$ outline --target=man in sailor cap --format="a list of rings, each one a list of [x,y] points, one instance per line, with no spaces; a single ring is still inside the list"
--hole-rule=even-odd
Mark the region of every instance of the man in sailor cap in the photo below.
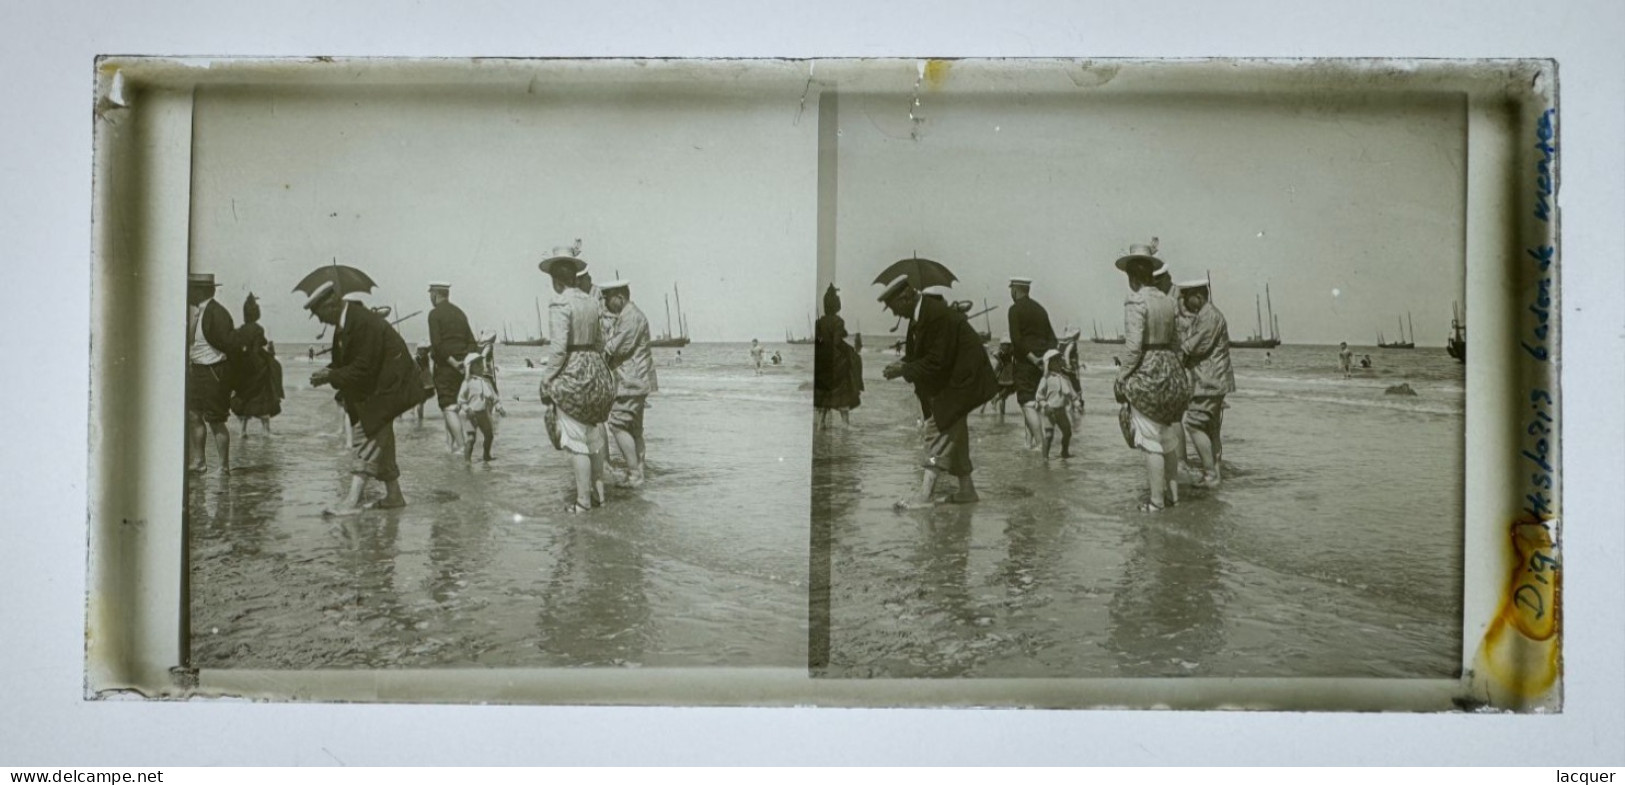
[[[651,347],[651,330],[646,316],[630,299],[630,283],[624,280],[614,280],[600,285],[606,309],[613,317],[604,348],[607,362],[616,380],[615,400],[607,421],[608,429],[626,462],[628,470],[624,485],[636,488],[644,482],[645,441],[644,434],[644,413],[647,396],[659,390]]]
[[[924,470],[920,491],[914,499],[898,503],[905,509],[939,502],[970,503],[980,500],[972,480],[972,465],[966,416],[992,398],[997,391],[997,382],[979,336],[961,312],[937,298],[924,296],[911,286],[904,275],[888,284],[877,299],[897,316],[909,319],[911,336],[905,358],[888,366],[882,374],[888,379],[901,378],[913,384],[926,416],[928,441],[922,466]],[[958,490],[939,500],[932,498],[938,477],[945,472],[958,480]]]
[[[1181,347],[1191,378],[1193,395],[1182,422],[1189,432],[1202,464],[1202,479],[1198,484],[1208,487],[1217,487],[1221,479],[1222,453],[1221,429],[1226,395],[1236,390],[1230,355],[1227,322],[1221,311],[1209,301],[1209,281],[1201,279],[1177,284],[1184,311],[1190,314],[1180,335]]]
[[[1008,313],[1008,329],[1014,352],[1014,379],[1017,401],[1021,407],[1026,428],[1026,448],[1034,450],[1040,449],[1042,441],[1042,418],[1035,400],[1038,385],[1044,374],[1041,358],[1047,351],[1058,347],[1058,341],[1046,310],[1029,295],[1033,279],[1019,276],[1010,278],[1009,285],[1012,303]]]
[[[468,354],[478,351],[478,344],[465,313],[449,300],[451,284],[444,281],[431,281],[427,287],[432,308],[427,318],[437,404],[442,411],[449,449],[454,452],[462,452],[464,445],[464,425],[457,410],[457,398],[464,379],[464,359]]]

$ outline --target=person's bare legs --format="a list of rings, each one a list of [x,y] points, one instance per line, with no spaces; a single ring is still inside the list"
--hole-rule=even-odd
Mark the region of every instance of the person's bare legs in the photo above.
[[[841,417],[843,426],[848,427],[850,426],[850,410],[842,407],[839,411]]]
[[[386,496],[373,505],[376,509],[383,509],[397,508],[406,506],[406,502],[402,493],[397,479],[385,481]]]
[[[1198,454],[1203,470],[1202,484],[1209,487],[1216,486],[1219,481],[1217,461],[1215,457],[1215,448],[1213,442],[1205,431],[1198,429],[1191,429],[1191,440]]]
[[[450,407],[442,408],[443,418],[448,436],[448,448],[454,451],[461,451],[465,449],[465,442],[462,419],[459,413]]]
[[[1165,494],[1167,486],[1167,467],[1164,455],[1147,451],[1145,455],[1148,483],[1150,491],[1150,504],[1155,508],[1162,508],[1167,506],[1167,500]]]
[[[590,479],[592,486],[592,490],[600,504],[607,503],[607,497],[604,476],[605,467],[607,460],[608,429],[606,425],[601,423],[591,427],[593,432],[588,435],[599,445],[598,449],[589,452]]]
[[[973,482],[972,475],[966,474],[958,478],[958,490],[952,500],[955,503],[970,503],[979,501],[979,496]]]
[[[221,474],[230,474],[230,433],[226,422],[207,422],[207,428],[212,434],[220,459]]]
[[[241,427],[240,428],[240,437],[245,439],[248,435],[248,423],[250,418],[247,416],[240,416],[239,418]]]
[[[361,497],[364,490],[367,478],[365,474],[353,473],[350,488],[345,498],[336,506],[330,506],[323,510],[323,514],[330,517],[343,516],[356,514],[362,511]],[[395,491],[398,493],[398,486]]]
[[[262,424],[264,433],[268,435],[272,433],[270,416],[261,416],[259,418]]]
[[[634,488],[640,486],[644,481],[644,469],[642,464],[641,451],[638,441],[630,432],[612,428],[616,445],[627,462],[628,470],[626,485]]]
[[[492,461],[494,457],[492,453],[494,438],[494,427],[488,412],[478,419],[478,429],[483,439],[482,448],[482,460],[487,462]]]
[[[201,472],[206,468],[206,436],[207,428],[200,415],[189,410],[186,414],[187,424],[187,465],[188,471]]]
[[[1022,404],[1023,419],[1027,430],[1027,448],[1033,450],[1040,449],[1042,429],[1041,416],[1038,410],[1037,406],[1032,403]]]
[[[584,453],[573,453],[572,460],[577,492],[576,504],[579,508],[592,509],[593,464],[592,456]]]

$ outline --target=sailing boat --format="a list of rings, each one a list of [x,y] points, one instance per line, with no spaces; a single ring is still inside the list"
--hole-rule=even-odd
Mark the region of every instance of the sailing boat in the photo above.
[[[1268,307],[1270,332],[1267,338],[1264,333],[1264,311],[1259,309],[1258,297],[1255,293],[1255,308],[1257,323],[1257,332],[1245,340],[1234,340],[1229,343],[1231,348],[1253,348],[1272,349],[1280,346],[1278,320],[1273,313],[1268,284],[1266,284],[1266,290],[1263,304]]]
[[[1405,322],[1400,322],[1399,340],[1394,342],[1385,342],[1382,335],[1379,332],[1378,348],[1393,349],[1415,349],[1414,336],[1414,330],[1412,329],[1410,341],[1405,340],[1406,333],[1405,326]],[[1411,316],[1407,313],[1407,319]]]
[[[1092,330],[1091,342],[1097,344],[1115,344],[1120,345],[1125,343],[1126,339],[1122,334],[1115,337],[1104,337],[1099,334],[1098,326],[1096,322],[1092,320],[1091,326]]]
[[[666,330],[664,334],[650,340],[649,346],[656,348],[680,348],[688,345],[690,341],[687,333],[686,322],[681,311],[680,295],[675,284],[673,294],[677,298],[679,334],[673,335],[671,331],[671,300],[666,298]]]
[[[550,342],[548,338],[541,336],[545,331],[543,327],[543,322],[539,305],[539,298],[535,298],[535,305],[538,328],[538,336],[527,339],[513,339],[508,336],[506,325],[504,325],[504,337],[500,343],[505,346],[527,346],[534,347],[547,346]]]
[[[814,330],[811,317],[809,314],[809,332],[805,337],[799,338],[792,337],[791,331],[787,330],[786,335],[786,343],[790,345],[810,345],[815,343]]]
[[[1453,302],[1452,313],[1451,335],[1447,341],[1447,354],[1465,364],[1466,354],[1466,345],[1464,321],[1458,313],[1458,304]]]

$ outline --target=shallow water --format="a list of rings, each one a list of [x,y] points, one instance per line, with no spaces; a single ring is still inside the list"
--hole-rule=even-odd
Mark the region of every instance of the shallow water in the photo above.
[[[305,668],[476,666],[806,666],[809,467],[810,347],[781,347],[787,363],[755,376],[744,345],[695,345],[683,349],[683,365],[672,365],[674,350],[656,350],[661,387],[647,411],[649,481],[640,491],[611,491],[610,504],[587,515],[560,513],[574,489],[567,454],[553,450],[545,435],[536,389],[540,371],[524,368],[523,357],[540,358],[540,349],[499,347],[499,385],[507,415],[499,421],[493,463],[467,463],[447,451],[442,423],[432,400],[420,426],[411,412],[395,424],[406,509],[368,512],[350,521],[323,519],[321,509],[341,496],[348,483],[339,412],[328,389],[310,389],[306,380],[323,363],[306,359],[304,345],[283,347],[287,399],[269,437],[253,422],[245,440],[232,422],[234,474],[192,479],[188,488],[192,654],[196,667]]]
[[[815,434],[813,484],[829,525],[814,554],[827,554],[830,580],[828,675],[850,677],[1194,676],[1449,677],[1458,669],[1461,633],[1463,418],[1462,368],[1439,349],[1370,353],[1378,367],[1346,381],[1336,369],[1336,347],[1278,347],[1267,366],[1260,350],[1235,350],[1238,390],[1225,421],[1226,484],[1215,492],[1185,489],[1180,506],[1152,516],[1134,510],[1144,491],[1144,461],[1122,441],[1111,396],[1113,345],[1088,345],[1083,349],[1086,414],[1074,436],[1074,459],[1048,461],[1020,450],[1022,427],[1013,402],[1003,423],[992,411],[969,419],[981,503],[899,514],[889,508],[917,484],[917,408],[907,384],[879,378],[891,351],[865,352],[866,395],[850,427]],[[1404,381],[1418,392],[1415,398],[1385,395],[1384,388]]]

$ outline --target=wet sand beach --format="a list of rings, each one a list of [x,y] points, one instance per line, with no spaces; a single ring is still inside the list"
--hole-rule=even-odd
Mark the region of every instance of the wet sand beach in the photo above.
[[[420,427],[410,411],[395,423],[407,507],[340,520],[322,518],[322,507],[340,498],[348,480],[338,409],[328,388],[310,389],[307,376],[324,363],[307,360],[303,344],[283,349],[287,398],[268,438],[252,422],[245,440],[232,420],[235,473],[191,478],[186,497],[190,531],[192,664],[206,668],[316,668],[625,666],[806,666],[808,477],[811,347],[779,347],[787,362],[756,377],[744,344],[692,344],[677,366],[673,349],[656,349],[661,388],[647,411],[649,481],[640,491],[612,490],[609,506],[574,517],[560,512],[574,491],[566,453],[554,451],[546,436],[536,390],[541,370],[524,368],[524,358],[540,359],[542,348],[498,347],[498,382],[507,414],[498,424],[494,462],[469,464],[448,452],[439,412],[430,400]]]
[[[1214,491],[1184,489],[1180,506],[1151,516],[1134,509],[1145,492],[1143,460],[1122,441],[1111,396],[1113,345],[1084,346],[1086,414],[1074,435],[1072,459],[1046,461],[1021,449],[1022,425],[1013,399],[1003,423],[990,410],[969,417],[981,503],[898,514],[890,508],[918,482],[917,406],[907,384],[880,380],[891,351],[865,352],[866,395],[850,429],[833,428],[814,437],[814,492],[829,517],[826,540],[814,542],[814,559],[829,559],[829,677],[1452,677],[1459,665],[1462,570],[1463,370],[1440,349],[1371,353],[1377,367],[1344,381],[1336,367],[1336,347],[1281,346],[1267,367],[1261,350],[1235,350],[1237,385],[1225,422],[1226,483]],[[1386,386],[1409,383],[1417,397],[1386,396]]]

